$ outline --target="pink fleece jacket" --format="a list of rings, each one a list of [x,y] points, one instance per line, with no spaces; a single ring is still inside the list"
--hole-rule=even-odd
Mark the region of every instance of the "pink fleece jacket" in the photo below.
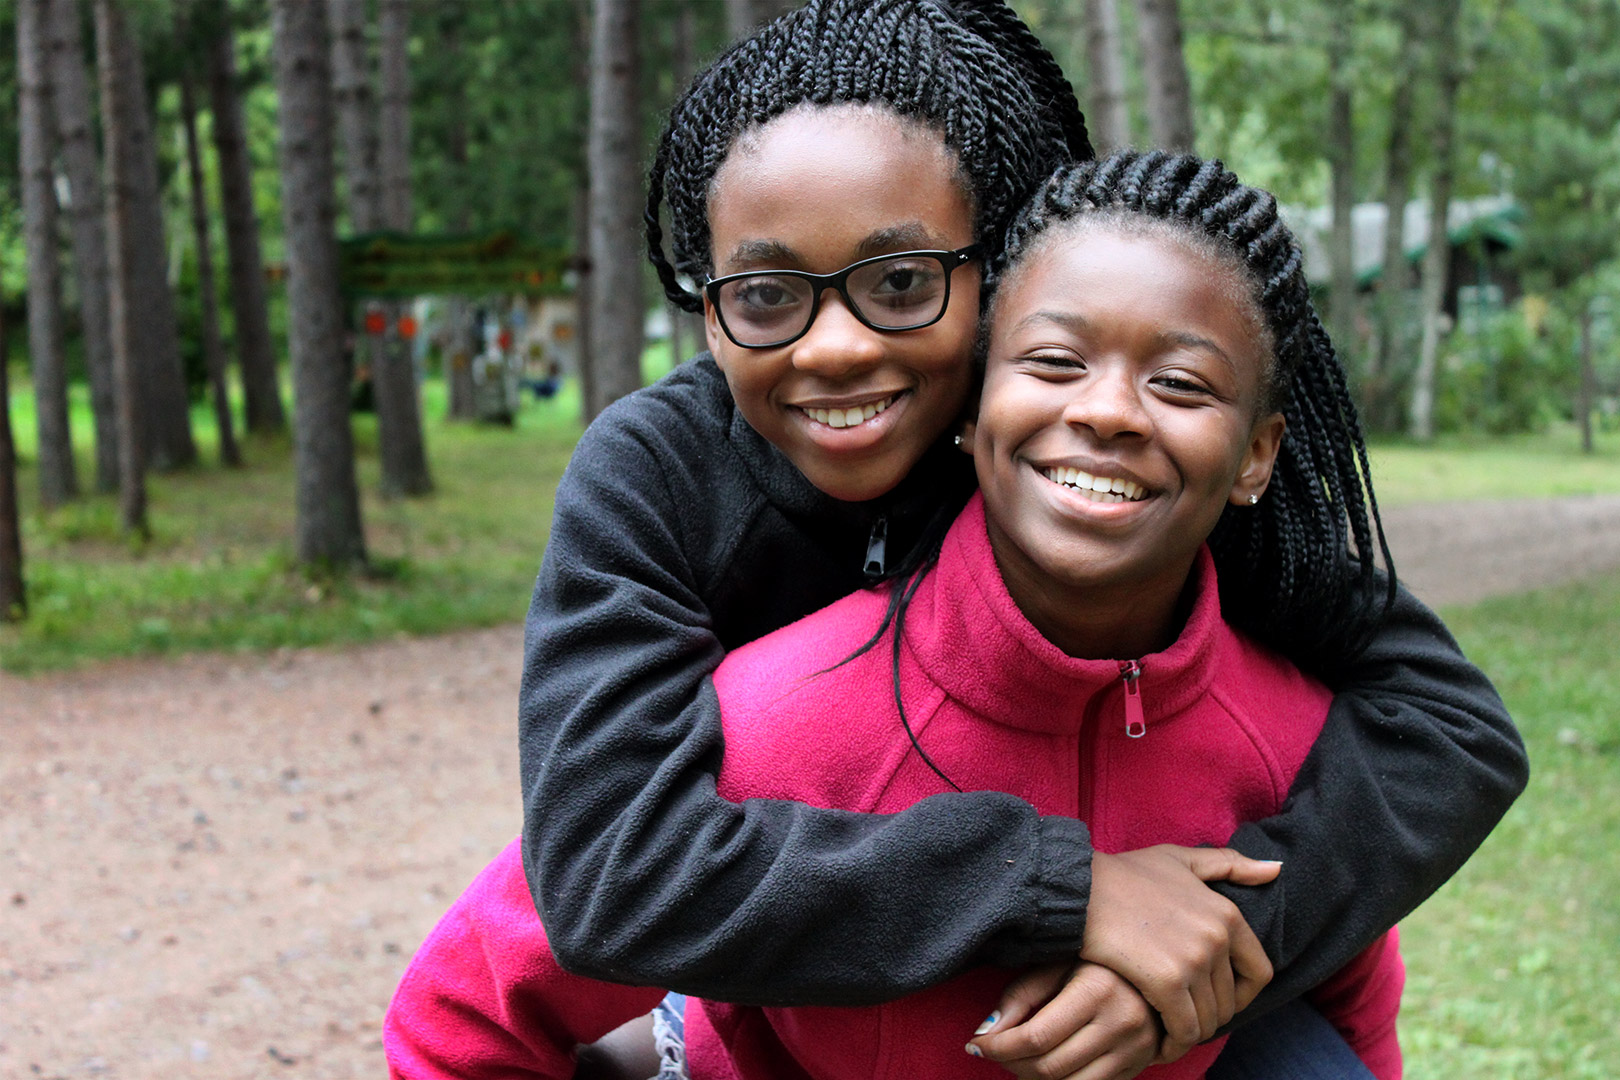
[[[991,555],[980,498],[974,497],[948,534],[938,565],[917,590],[907,617],[899,674],[908,717],[922,747],[959,786],[1012,792],[1043,812],[1087,820],[1096,850],[1117,852],[1163,843],[1220,845],[1240,823],[1276,812],[1325,718],[1331,694],[1286,661],[1243,637],[1221,619],[1213,564],[1206,549],[1196,567],[1193,608],[1181,636],[1168,650],[1129,662],[1076,660],[1043,639],[1011,601]],[[651,1009],[661,991],[607,984],[565,973],[552,959],[525,882],[516,842],[474,881],[425,942],[400,985],[387,1019],[384,1039],[393,1075],[412,1078],[570,1077],[574,1048]],[[893,812],[947,788],[912,750],[893,703],[890,647],[885,643],[835,668],[870,636],[887,604],[882,593],[861,592],[732,653],[714,676],[725,720],[726,753],[718,789],[730,799],[783,798],[856,811]],[[1011,973],[982,967],[925,991],[880,1006],[767,1008],[689,1001],[686,1023],[687,1055],[694,1080],[909,1080],[918,1076],[1005,1077],[1002,1067],[966,1056],[962,1045],[997,1000]],[[1392,930],[1312,995],[1312,1000],[1381,1080],[1399,1080],[1402,1066],[1394,1029],[1405,975]],[[1140,1075],[1156,1080],[1202,1077],[1225,1040],[1215,1040]]]

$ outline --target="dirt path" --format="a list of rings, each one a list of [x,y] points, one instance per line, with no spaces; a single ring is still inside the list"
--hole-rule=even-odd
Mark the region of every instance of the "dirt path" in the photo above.
[[[519,828],[513,710],[521,633],[504,629],[350,650],[115,664],[87,673],[26,680],[0,675],[0,1077],[358,1077],[382,1075],[379,1020],[407,959],[450,900]],[[1420,594],[1437,603],[1459,602],[1620,567],[1620,497],[1401,508],[1386,515],[1398,565]]]

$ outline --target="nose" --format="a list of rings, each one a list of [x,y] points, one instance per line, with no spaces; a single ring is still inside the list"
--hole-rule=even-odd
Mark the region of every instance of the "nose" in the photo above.
[[[822,295],[811,325],[805,335],[792,344],[792,364],[797,370],[831,379],[844,378],[863,372],[881,362],[886,351],[882,335],[858,321],[836,290],[828,289]]]
[[[1142,392],[1131,372],[1103,363],[1096,363],[1084,377],[1069,384],[1073,389],[1072,395],[1065,404],[1063,418],[1068,425],[1088,428],[1101,440],[1143,435],[1148,432],[1151,421],[1141,396]]]

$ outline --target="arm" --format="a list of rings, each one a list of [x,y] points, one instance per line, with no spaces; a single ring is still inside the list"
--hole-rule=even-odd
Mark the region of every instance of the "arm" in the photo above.
[[[1327,680],[1337,691],[1325,725],[1296,778],[1281,814],[1238,828],[1229,845],[1260,859],[1281,860],[1285,865],[1276,883],[1260,889],[1213,885],[1236,902],[1274,963],[1275,977],[1237,1021],[1244,1024],[1321,983],[1432,894],[1472,854],[1522,790],[1529,774],[1526,753],[1503,703],[1485,676],[1467,660],[1436,615],[1402,588],[1388,620],[1365,652]]]
[[[974,961],[1020,964],[1075,955],[1083,933],[1091,851],[1085,826],[1069,819],[1040,817],[1020,799],[989,792],[936,796],[893,816],[864,815],[764,799],[732,804],[714,791],[723,751],[719,705],[709,678],[723,653],[704,594],[705,575],[736,563],[704,567],[693,515],[739,514],[719,492],[665,478],[677,466],[609,413],[585,434],[558,492],[556,514],[528,623],[521,721],[525,869],[555,953],[568,969],[598,978],[663,986],[712,998],[760,1004],[857,1004],[889,999],[937,982]],[[760,604],[817,572],[816,553],[806,541],[795,552],[780,532],[761,538],[758,522],[744,516],[731,524],[743,543],[771,543],[770,579],[756,582]]]
[[[599,1040],[617,1025],[647,1012],[663,997],[661,991],[593,982],[564,972],[551,955],[543,928],[534,915],[515,842],[486,868],[444,916],[415,955],[393,999],[384,1023],[384,1043],[391,1076],[403,1080],[568,1080],[575,1075],[575,1047]]]

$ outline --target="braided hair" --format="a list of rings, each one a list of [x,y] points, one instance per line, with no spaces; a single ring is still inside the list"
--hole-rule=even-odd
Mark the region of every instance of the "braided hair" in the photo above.
[[[645,222],[649,257],[671,302],[687,311],[702,311],[701,298],[681,285],[680,274],[701,280],[713,268],[707,205],[717,172],[741,135],[800,105],[877,104],[937,130],[956,157],[976,212],[976,239],[995,249],[1013,212],[1057,165],[1093,155],[1075,95],[1055,59],[1002,0],[811,0],[732,46],[703,71],[675,104],[660,139],[650,173]],[[672,251],[666,256],[659,212],[667,201]]]
[[[1299,248],[1270,193],[1243,185],[1221,162],[1165,152],[1124,150],[1101,160],[1060,168],[1015,217],[987,278],[989,290],[1006,277],[1054,225],[1107,226],[1167,233],[1214,255],[1240,272],[1271,342],[1271,361],[1262,381],[1261,412],[1282,411],[1287,427],[1267,493],[1256,507],[1227,506],[1209,540],[1218,570],[1223,613],[1227,620],[1306,666],[1320,671],[1362,650],[1394,598],[1395,576],[1372,488],[1365,443],[1344,370],[1311,301]],[[1378,573],[1374,555],[1381,555],[1387,573]]]

